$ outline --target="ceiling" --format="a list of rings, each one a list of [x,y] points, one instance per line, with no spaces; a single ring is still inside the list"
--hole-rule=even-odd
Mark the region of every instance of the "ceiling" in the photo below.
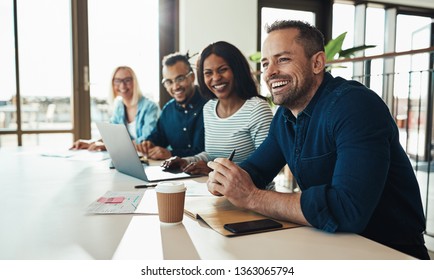
[[[376,2],[387,3],[399,4],[409,6],[421,7],[434,9],[434,1],[432,0],[376,0],[372,2]]]

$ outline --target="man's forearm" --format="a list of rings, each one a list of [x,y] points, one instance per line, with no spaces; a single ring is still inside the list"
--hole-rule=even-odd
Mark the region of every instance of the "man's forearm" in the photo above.
[[[281,193],[273,191],[265,190],[258,190],[251,196],[249,196],[249,200],[247,208],[251,210],[270,217],[277,219],[291,222],[303,225],[310,225],[304,216],[301,209],[300,200],[301,194],[300,192],[290,193]]]

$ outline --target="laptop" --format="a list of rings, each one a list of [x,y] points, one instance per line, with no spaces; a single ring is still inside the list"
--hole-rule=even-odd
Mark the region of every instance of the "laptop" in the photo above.
[[[161,166],[153,166],[143,165],[140,160],[137,152],[130,138],[130,136],[124,124],[116,124],[97,122],[96,124],[98,128],[111,159],[115,169],[120,172],[147,182],[154,182],[187,178],[197,177],[202,175],[193,175],[183,172],[166,171]]]

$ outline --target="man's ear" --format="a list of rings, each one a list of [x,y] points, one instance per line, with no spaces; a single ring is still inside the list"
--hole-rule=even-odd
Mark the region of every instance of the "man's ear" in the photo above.
[[[320,51],[313,55],[311,59],[312,63],[312,67],[314,74],[318,74],[323,72],[325,67],[326,58],[325,57],[325,53],[322,51]]]

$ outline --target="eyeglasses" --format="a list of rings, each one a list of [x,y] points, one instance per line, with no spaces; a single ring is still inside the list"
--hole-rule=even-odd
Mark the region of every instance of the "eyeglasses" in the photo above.
[[[179,84],[186,80],[193,72],[191,71],[185,75],[181,75],[175,78],[174,80],[170,79],[164,79],[162,80],[162,84],[166,87],[170,87],[175,83]]]
[[[132,83],[133,82],[133,78],[131,77],[127,77],[123,79],[116,78],[112,80],[115,85],[119,85],[123,83],[123,84],[127,85]]]

